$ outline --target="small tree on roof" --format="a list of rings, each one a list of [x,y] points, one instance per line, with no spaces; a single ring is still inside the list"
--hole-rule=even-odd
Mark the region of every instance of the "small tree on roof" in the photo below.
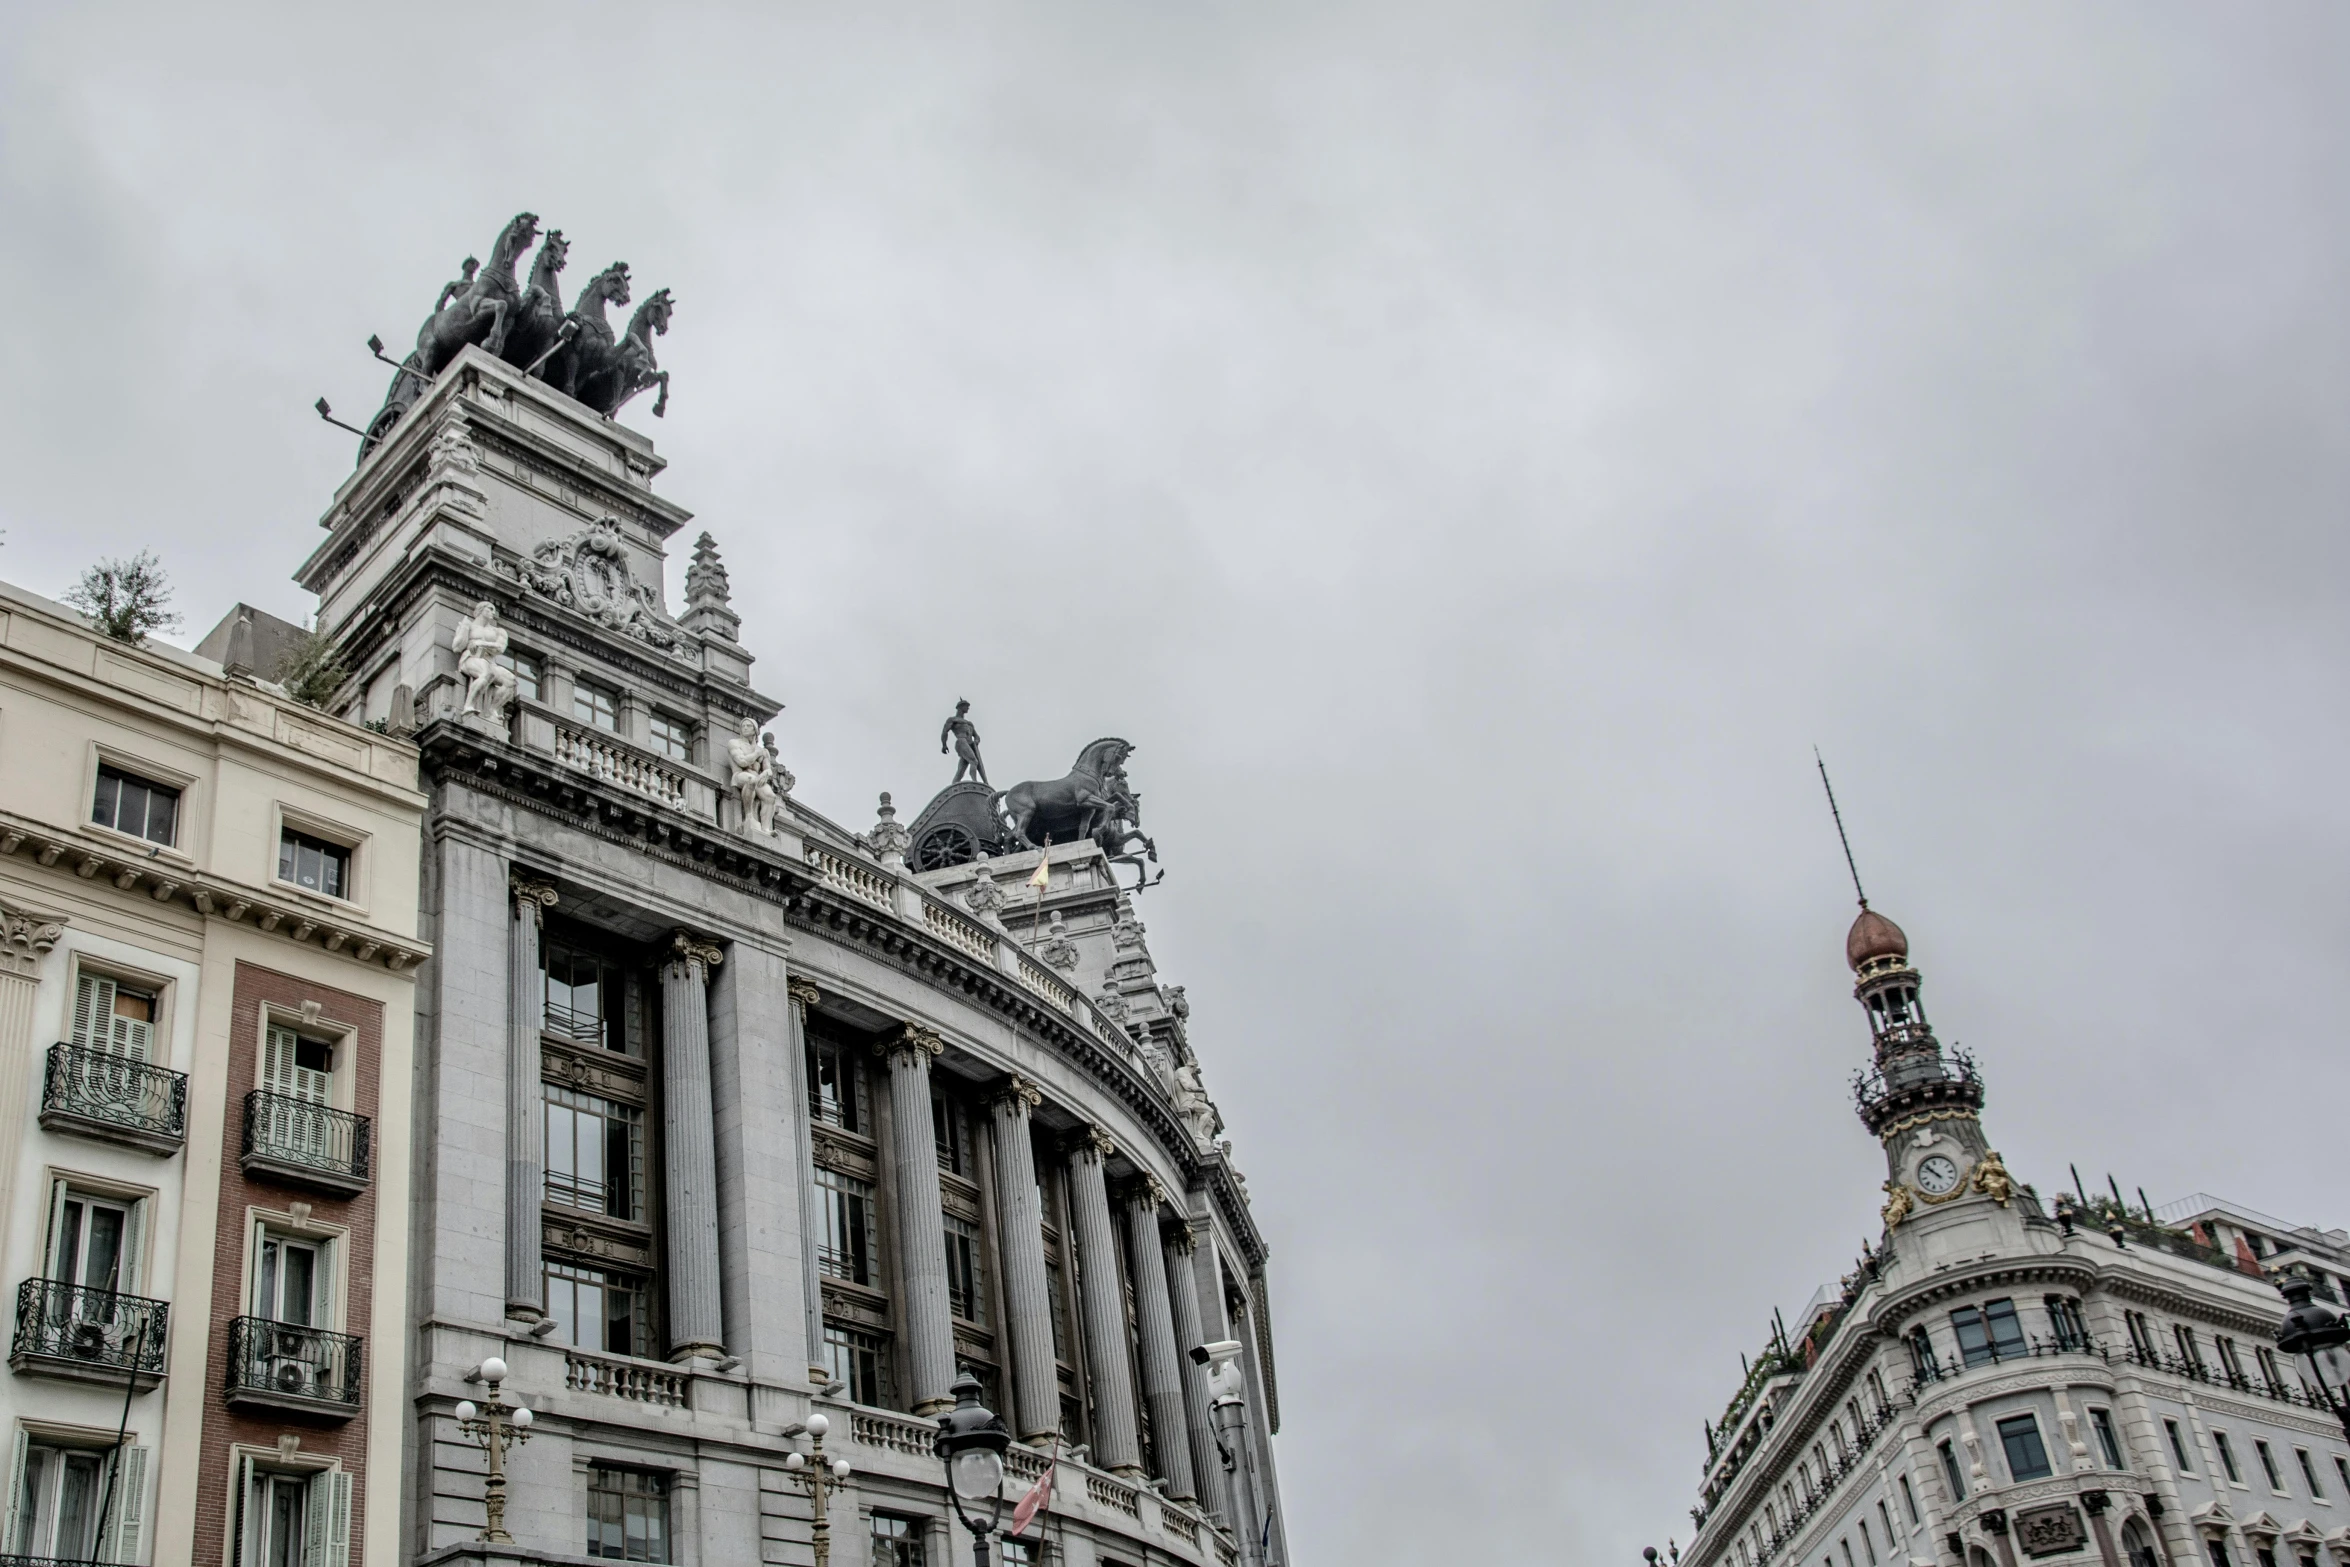
[[[177,630],[182,617],[167,608],[173,589],[153,553],[143,550],[129,560],[104,560],[86,570],[75,587],[63,595],[63,601],[90,619],[102,634],[131,645],[143,642],[150,633]]]

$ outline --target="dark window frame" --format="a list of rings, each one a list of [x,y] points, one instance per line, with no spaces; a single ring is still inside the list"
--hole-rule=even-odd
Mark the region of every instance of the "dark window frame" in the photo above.
[[[2053,1474],[2053,1465],[2036,1416],[2029,1411],[1997,1419],[1995,1428],[2009,1472],[2011,1483],[2046,1478]]]
[[[165,784],[112,763],[100,761],[93,793],[90,820],[95,826],[167,848],[177,848],[177,828],[185,793],[184,786]],[[126,807],[134,788],[137,792],[137,815],[134,825],[126,826]],[[162,819],[158,833],[157,807],[160,802]]]

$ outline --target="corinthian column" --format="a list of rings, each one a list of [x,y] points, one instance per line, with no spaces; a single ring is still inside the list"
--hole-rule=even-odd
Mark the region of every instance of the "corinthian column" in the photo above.
[[[1127,1214],[1143,1391],[1151,1417],[1156,1461],[1170,1497],[1195,1500],[1198,1494],[1186,1426],[1186,1413],[1158,1215],[1166,1193],[1156,1180],[1145,1175],[1128,1194]]]
[[[63,933],[66,920],[0,903],[0,1215],[8,1214],[25,1127],[32,1121],[25,1102],[36,1075],[33,1071],[33,1006],[41,964]],[[157,1041],[157,1058],[168,1062],[168,1041]]]
[[[543,1112],[541,1033],[545,1003],[540,952],[542,911],[557,902],[556,890],[549,884],[519,875],[510,877],[512,908],[509,922],[505,1246],[506,1315],[534,1322],[543,1316],[544,1286],[542,1263]]]
[[[1139,1443],[1126,1324],[1116,1253],[1117,1243],[1108,1204],[1104,1165],[1115,1146],[1102,1130],[1094,1127],[1072,1150],[1071,1177],[1078,1258],[1082,1276],[1082,1299],[1095,1416],[1093,1452],[1098,1466],[1140,1478]]]
[[[1035,1171],[1030,1112],[1042,1099],[1036,1084],[1015,1075],[991,1102],[1004,1288],[1013,1371],[1018,1434],[1025,1440],[1045,1444],[1060,1434],[1058,1383],[1051,1323],[1050,1286],[1043,1247],[1041,1203]]]
[[[814,1178],[814,1139],[810,1084],[807,1075],[806,1014],[820,996],[819,988],[804,980],[793,979],[788,984],[790,1016],[789,1045],[792,1055],[788,1077],[796,1089],[791,1115],[798,1155],[802,1236],[801,1255],[808,1370],[811,1383],[820,1390],[830,1382],[832,1374],[824,1340],[820,1250],[827,1229]]]
[[[1193,1263],[1194,1237],[1188,1217],[1166,1234],[1162,1263],[1169,1286],[1171,1317],[1182,1395],[1186,1439],[1194,1472],[1195,1494],[1205,1507],[1229,1520],[1234,1514],[1221,1482],[1222,1474],[1209,1412],[1205,1367],[1193,1361],[1189,1351],[1204,1344],[1194,1287]]]
[[[896,1226],[901,1280],[902,1335],[912,1412],[927,1417],[951,1406],[955,1365],[946,1270],[940,1187],[930,1085],[931,1062],[944,1051],[937,1032],[909,1022],[897,1040],[884,1048],[890,1068],[893,1167],[897,1200]]]
[[[708,970],[723,957],[717,945],[680,931],[671,938],[671,955],[662,968],[664,1123],[671,1355],[672,1359],[724,1354],[708,1008]]]

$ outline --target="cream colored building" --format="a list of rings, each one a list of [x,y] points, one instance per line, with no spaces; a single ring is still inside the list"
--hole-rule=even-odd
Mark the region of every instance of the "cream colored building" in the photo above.
[[[7,1509],[0,1555],[152,1563],[389,1562],[395,1549],[400,1471],[402,1319],[408,1269],[409,1118],[420,820],[414,747],[290,701],[270,687],[174,648],[108,641],[63,607],[0,584],[0,1266],[17,1301],[0,1401]]]

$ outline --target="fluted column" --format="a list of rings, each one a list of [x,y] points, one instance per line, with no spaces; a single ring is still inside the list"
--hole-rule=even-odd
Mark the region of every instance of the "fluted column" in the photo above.
[[[1191,1350],[1204,1344],[1194,1287],[1193,1264],[1194,1240],[1190,1220],[1185,1218],[1166,1234],[1162,1263],[1166,1276],[1182,1396],[1184,1426],[1196,1484],[1196,1495],[1207,1509],[1229,1520],[1235,1515],[1225,1492],[1209,1410],[1205,1368],[1191,1358]]]
[[[536,1322],[543,1314],[542,1225],[544,1111],[541,1084],[541,1032],[544,1014],[544,985],[541,970],[541,925],[543,909],[553,906],[558,897],[553,885],[517,874],[509,879],[513,903],[509,922],[507,1080],[506,1105],[505,1306],[507,1316]]]
[[[955,1369],[939,1179],[930,1082],[931,1063],[945,1048],[939,1034],[920,1025],[906,1024],[899,1039],[885,1047],[890,1070],[893,1167],[897,1200],[896,1224],[901,1282],[901,1344],[913,1413],[926,1417],[951,1406]]]
[[[1015,1075],[991,1102],[1003,1278],[1018,1430],[1021,1439],[1045,1444],[1060,1434],[1058,1383],[1051,1320],[1050,1285],[1043,1246],[1041,1204],[1035,1168],[1030,1113],[1042,1099],[1038,1086]]]
[[[0,1215],[8,1214],[25,1129],[33,1122],[26,1103],[37,1075],[34,1070],[33,1007],[41,964],[61,937],[67,922],[64,917],[29,912],[0,902]],[[169,1063],[169,1040],[157,1040],[156,1059]]]
[[[671,938],[671,955],[662,968],[664,1126],[671,1358],[724,1354],[708,1008],[708,972],[723,956],[717,945],[680,931]]]
[[[1107,1198],[1104,1162],[1115,1147],[1106,1133],[1095,1127],[1074,1146],[1071,1161],[1071,1182],[1094,1415],[1094,1459],[1100,1467],[1139,1477],[1139,1443],[1125,1315],[1116,1254],[1117,1244]]]
[[[790,1018],[789,1041],[793,1056],[788,1079],[797,1086],[790,1118],[798,1145],[802,1232],[801,1261],[809,1379],[819,1390],[828,1384],[832,1373],[825,1349],[820,1254],[827,1228],[814,1176],[814,1136],[810,1086],[807,1075],[806,1014],[821,994],[815,985],[796,979],[788,983]]]
[[[1127,1196],[1127,1219],[1143,1394],[1151,1417],[1155,1460],[1169,1496],[1195,1500],[1198,1493],[1186,1429],[1187,1421],[1159,1219],[1165,1192],[1155,1179],[1145,1175]]]

